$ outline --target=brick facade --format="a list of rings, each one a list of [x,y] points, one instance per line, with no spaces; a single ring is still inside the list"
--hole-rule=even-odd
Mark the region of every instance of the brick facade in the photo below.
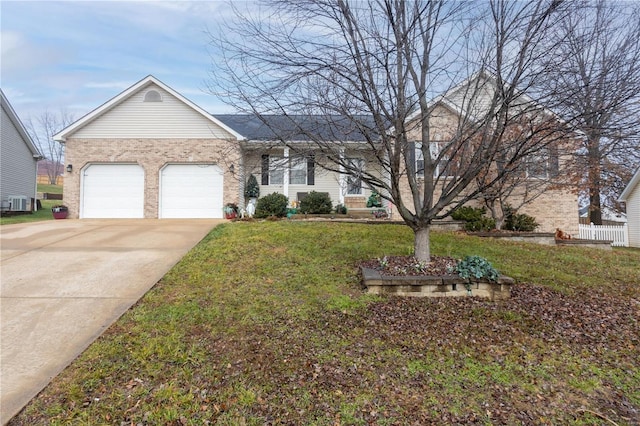
[[[535,217],[540,226],[536,231],[541,232],[554,232],[558,228],[573,235],[577,235],[579,220],[577,194],[570,190],[547,186],[536,199],[518,209],[518,213],[523,213]],[[430,119],[430,135],[433,141],[448,140],[458,126],[458,116],[450,109],[437,105],[433,110]],[[400,188],[401,197],[407,204],[407,208],[413,211],[413,205],[411,193],[406,177],[401,183]],[[408,141],[421,141],[421,128],[417,125],[408,129]],[[505,201],[514,206],[519,206],[521,196],[514,194]],[[472,201],[467,205],[480,206],[479,201]],[[436,188],[434,199],[439,199],[440,191]],[[561,156],[559,162],[561,171],[563,163],[566,159]]]
[[[98,163],[132,163],[139,164],[144,169],[145,180],[144,218],[157,218],[159,213],[159,181],[161,169],[168,164],[210,163],[218,165],[224,172],[223,197],[224,203],[240,203],[240,177],[237,171],[241,169],[241,152],[236,140],[210,139],[70,139],[66,141],[65,162],[73,165],[73,171],[69,173],[65,172],[64,183],[64,203],[69,207],[69,218],[78,218],[80,210],[81,171],[88,165]],[[231,173],[230,165],[234,165],[235,173]]]

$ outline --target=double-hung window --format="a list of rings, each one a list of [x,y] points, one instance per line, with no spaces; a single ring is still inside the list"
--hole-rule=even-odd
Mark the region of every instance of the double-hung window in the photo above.
[[[307,185],[307,164],[308,160],[306,158],[299,156],[290,157],[289,182],[293,185]]]
[[[431,157],[438,161],[438,163],[434,171],[434,177],[453,177],[458,176],[460,165],[459,159],[452,159],[450,153],[442,150],[447,150],[449,147],[447,142],[431,142],[430,145]]]
[[[346,183],[347,185],[347,195],[363,195],[363,187],[362,182],[361,173],[364,169],[364,159],[351,158],[347,160],[352,169],[352,174],[347,175]]]
[[[269,155],[269,185],[283,185],[284,181],[284,173],[286,169],[286,159],[280,156]]]
[[[419,143],[415,143],[415,166],[416,174],[419,176],[424,176],[424,157],[421,147],[422,149],[422,143],[418,142]]]
[[[528,156],[526,160],[526,172],[528,178],[541,179],[545,179],[549,177],[551,168],[549,150],[547,149],[543,149]]]
[[[312,153],[308,157],[298,156],[287,157],[274,155],[263,154],[261,164],[261,185],[284,185],[284,179],[285,173],[288,173],[289,180],[289,184],[298,185],[315,185],[315,157]]]

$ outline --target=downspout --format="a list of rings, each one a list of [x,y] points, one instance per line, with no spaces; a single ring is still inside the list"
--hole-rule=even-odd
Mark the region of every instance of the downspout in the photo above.
[[[339,204],[345,205],[346,182],[344,171],[344,167],[343,165],[345,156],[345,152],[344,148],[340,148],[339,154],[340,162],[339,168],[340,172],[339,179],[339,189],[340,187],[339,196]]]
[[[35,180],[34,197],[32,205],[32,211],[34,212],[38,211],[37,206],[37,196],[38,190],[37,192],[38,180],[38,162],[44,158],[42,155],[38,154],[34,154],[33,157],[34,158],[36,163],[35,172]]]

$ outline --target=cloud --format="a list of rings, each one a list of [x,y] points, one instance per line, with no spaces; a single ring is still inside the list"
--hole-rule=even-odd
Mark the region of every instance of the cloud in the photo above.
[[[227,108],[214,97],[201,90],[213,62],[206,47],[208,42],[205,28],[228,19],[230,8],[227,3],[218,1],[2,1],[1,62],[3,91],[13,94],[12,103],[21,116],[37,115],[40,110],[66,108],[78,115],[86,113],[151,73],[207,110],[219,112]]]
[[[17,31],[3,30],[0,35],[2,41],[1,46],[1,60],[2,73],[4,77],[18,73],[28,72],[49,66],[52,62],[60,60],[64,56],[63,51],[55,48],[50,48],[32,43],[25,35]]]

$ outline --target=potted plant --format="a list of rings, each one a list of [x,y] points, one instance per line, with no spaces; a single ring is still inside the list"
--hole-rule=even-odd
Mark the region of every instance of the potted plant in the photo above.
[[[239,209],[238,208],[237,204],[233,203],[227,203],[223,209],[225,219],[233,219],[237,217]]]
[[[63,219],[67,218],[68,212],[68,207],[67,207],[63,205],[57,205],[52,207],[52,212],[54,219]]]
[[[249,200],[254,199],[254,200],[258,198],[260,193],[260,189],[256,178],[252,173],[248,178],[247,183],[245,189],[245,197],[251,199]]]

